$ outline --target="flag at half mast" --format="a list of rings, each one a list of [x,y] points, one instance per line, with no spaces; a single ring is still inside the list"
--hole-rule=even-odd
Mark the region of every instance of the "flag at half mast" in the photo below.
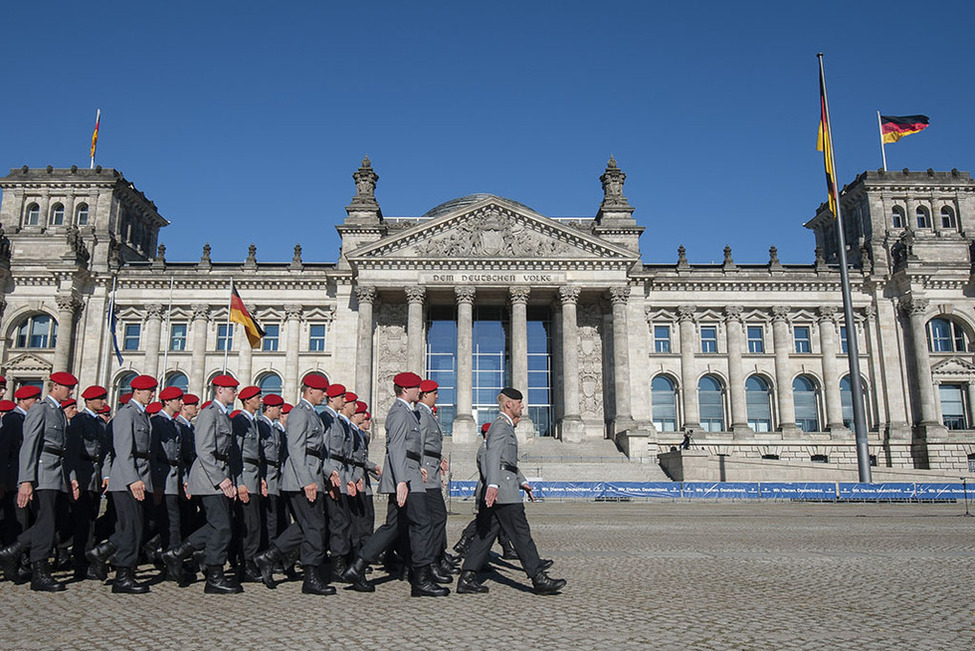
[[[230,315],[230,321],[236,322],[243,326],[251,348],[257,348],[260,344],[261,340],[266,334],[264,330],[250,314],[243,302],[235,287],[231,286]]]
[[[837,208],[835,204],[835,181],[836,175],[832,147],[832,141],[826,94],[825,79],[821,67],[819,80],[820,86],[821,110],[821,118],[819,126],[817,142],[817,150],[823,152],[828,196],[829,208],[835,219],[837,215]]]
[[[929,118],[924,115],[902,116],[890,116],[880,115],[882,140],[884,144],[895,142],[899,141],[904,136],[920,132],[929,126]]]

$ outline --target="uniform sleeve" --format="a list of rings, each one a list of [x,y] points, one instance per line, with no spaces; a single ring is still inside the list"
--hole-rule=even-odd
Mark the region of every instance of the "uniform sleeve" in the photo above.
[[[486,480],[488,486],[494,485],[500,487],[502,478],[500,465],[503,448],[506,442],[499,427],[492,425],[487,435],[484,459],[484,473]]]
[[[196,435],[196,449],[197,459],[211,486],[216,488],[227,478],[216,458],[216,434],[217,430],[216,409],[203,410],[198,420]]]
[[[19,461],[19,483],[30,482],[36,485],[37,479],[37,468],[43,437],[45,421],[43,405],[37,404],[28,411],[24,421],[23,434],[23,441],[20,452]]]
[[[84,442],[84,429],[83,416],[79,414],[74,417],[69,423],[66,434],[64,463],[68,473],[69,481],[77,481],[77,470],[80,464],[82,451],[85,449]]]
[[[306,454],[305,450],[308,432],[310,428],[309,418],[319,418],[317,414],[307,412],[307,410],[293,410],[289,416],[287,423],[287,449],[290,463],[296,474],[299,486],[303,487],[318,483],[305,461]]]
[[[340,480],[344,476],[344,465],[342,461],[332,458],[332,455],[340,456],[344,456],[344,430],[338,417],[330,418],[325,423],[327,427],[325,431],[326,449],[327,456],[323,459],[323,474],[327,480],[333,471],[339,474]]]
[[[388,455],[390,466],[386,471],[391,473],[395,484],[409,481],[409,474],[406,462],[408,426],[407,417],[414,418],[403,409],[390,410],[387,422],[387,438]]]
[[[120,484],[128,487],[141,479],[136,469],[136,461],[133,455],[133,439],[135,421],[131,410],[124,409],[119,412],[114,421],[113,431],[114,435],[114,445],[116,461],[112,469],[113,475],[112,479],[117,479]]]

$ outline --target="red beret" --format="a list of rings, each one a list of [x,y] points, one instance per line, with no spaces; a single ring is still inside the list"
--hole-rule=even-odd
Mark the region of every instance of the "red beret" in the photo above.
[[[61,402],[61,409],[65,409],[71,406],[76,406],[78,402],[74,399],[70,399],[70,398]]]
[[[183,397],[183,393],[182,390],[175,386],[171,386],[161,390],[158,396],[160,401],[164,401],[175,400]]]
[[[367,413],[367,403],[360,401],[356,401],[356,407],[355,414],[363,413]]]
[[[139,375],[131,381],[130,386],[135,390],[149,390],[154,389],[158,386],[158,382],[154,377],[147,375]]]
[[[346,393],[346,389],[344,385],[338,384],[330,384],[326,390],[326,394],[329,398],[333,398],[341,396],[343,397]]]
[[[20,388],[14,394],[15,399],[20,400],[25,400],[38,397],[41,395],[41,389],[36,386],[27,385]]]
[[[98,413],[101,414],[106,414],[111,412],[111,407],[107,404],[106,403]]]
[[[232,420],[234,418],[241,413],[241,409],[236,409],[231,412],[230,412],[229,416]]]
[[[353,392],[350,391],[346,393],[345,398],[346,402],[356,402],[358,399],[358,395]]]
[[[212,401],[206,401],[201,405],[201,409],[205,409],[207,407],[211,404],[212,404]]]
[[[491,425],[490,423],[486,423],[482,424],[481,429],[482,434],[486,434],[488,431]]]
[[[78,380],[72,374],[65,372],[55,372],[50,377],[51,381],[57,384],[68,387],[73,387],[78,384]]]
[[[194,394],[186,393],[183,396],[183,401],[184,405],[195,405],[199,404],[199,397]]]
[[[8,400],[0,400],[0,412],[9,412],[13,410],[16,406],[15,402]]]
[[[289,403],[284,403],[282,406],[282,412],[283,414],[287,414],[293,409],[293,405]]]
[[[119,398],[119,403],[122,405],[126,404],[130,401],[132,397],[132,393],[124,393],[126,394],[122,394]]]
[[[269,407],[282,406],[284,403],[283,399],[280,395],[274,394],[268,394],[263,397],[263,403],[265,407]]]
[[[326,377],[319,373],[309,373],[302,379],[302,384],[311,388],[324,390],[329,387],[329,383]]]
[[[247,386],[240,390],[238,394],[238,398],[243,401],[252,398],[257,395],[261,394],[261,390],[259,387],[251,385],[252,386]]]
[[[107,389],[97,385],[91,385],[82,392],[81,397],[86,400],[93,400],[107,397]]]
[[[146,413],[152,415],[160,412],[163,406],[162,402],[156,401],[148,404],[145,409]]]
[[[433,405],[431,408],[432,413],[436,414],[437,412],[437,406]]]
[[[0,376],[0,384],[6,384],[7,381],[5,377],[4,376]]]
[[[365,420],[371,420],[371,413],[367,411],[365,413]]]
[[[404,388],[410,388],[417,387],[422,383],[422,378],[417,374],[410,372],[404,372],[396,375],[393,379],[394,384]]]
[[[239,384],[237,380],[231,376],[226,374],[222,374],[217,376],[211,381],[214,386],[225,387],[237,387]]]
[[[438,389],[438,383],[432,380],[424,380],[419,384],[421,393],[427,393],[439,390]]]

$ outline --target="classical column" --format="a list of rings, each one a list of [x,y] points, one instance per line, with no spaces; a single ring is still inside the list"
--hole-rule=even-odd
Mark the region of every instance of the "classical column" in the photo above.
[[[373,345],[373,307],[376,296],[376,288],[371,286],[357,286],[355,290],[358,304],[358,328],[355,381],[354,385],[369,404],[374,405],[374,397],[372,393]]]
[[[512,385],[524,394],[524,409],[522,417],[516,429],[519,440],[527,441],[530,437],[534,436],[534,425],[529,417],[528,408],[529,387],[528,380],[527,311],[527,304],[530,294],[530,287],[524,286],[516,286],[509,289],[512,310],[511,327]]]
[[[564,411],[561,428],[562,440],[566,442],[581,442],[585,436],[585,428],[581,416],[579,384],[578,350],[579,346],[577,310],[577,302],[581,290],[578,286],[566,285],[560,288],[559,293],[562,306],[562,321],[563,401]]]
[[[793,343],[790,334],[788,322],[789,307],[779,305],[772,308],[773,339],[775,375],[779,425],[778,429],[783,432],[794,433],[798,431],[795,414],[792,385],[790,358]]]
[[[915,362],[915,376],[918,380],[918,391],[920,411],[920,425],[929,427],[941,425],[937,418],[937,410],[935,393],[931,373],[931,366],[927,341],[925,316],[929,303],[927,298],[903,297],[900,302],[901,309],[909,316],[911,335],[910,345]]]
[[[695,370],[695,353],[698,344],[694,319],[696,306],[683,305],[678,307],[681,365],[681,383],[684,417],[683,429],[687,431],[701,430],[697,380]]]
[[[725,319],[728,371],[728,394],[730,399],[731,423],[730,429],[734,434],[754,432],[748,424],[744,374],[742,362],[743,346],[743,333],[744,325],[742,317],[743,310],[741,306],[733,305],[725,307]]]
[[[820,306],[819,313],[820,346],[822,355],[824,392],[828,427],[829,431],[847,429],[843,422],[841,396],[839,387],[840,375],[837,362],[836,329],[835,319],[838,311],[835,306]]]
[[[58,308],[58,333],[55,348],[53,368],[55,372],[61,371],[72,372],[72,349],[75,332],[75,315],[82,304],[80,299],[72,293],[57,295],[56,300]]]
[[[237,376],[241,388],[252,384],[252,369],[253,363],[252,359],[253,353],[251,346],[243,327],[238,332],[239,337],[238,347],[239,345],[238,358],[238,372]]]
[[[205,360],[207,337],[207,331],[210,313],[210,306],[205,304],[197,304],[192,306],[192,347],[190,373],[190,390],[200,395],[202,400],[209,400],[210,396],[206,393],[205,379]]]
[[[145,359],[143,367],[144,374],[158,378],[159,372],[158,366],[160,349],[161,329],[164,307],[160,304],[153,303],[145,306],[146,322],[144,337],[145,345]]]
[[[426,377],[424,325],[423,320],[423,307],[426,291],[424,286],[410,286],[405,289],[408,303],[408,321],[407,336],[408,370]]]
[[[300,370],[299,365],[300,337],[301,320],[303,312],[302,305],[289,304],[284,306],[286,321],[285,327],[286,331],[285,338],[286,345],[285,352],[285,365],[283,383],[283,389],[285,400],[290,403],[295,403],[299,397]]]
[[[456,359],[457,371],[457,402],[452,434],[454,441],[458,443],[470,443],[476,440],[476,424],[473,417],[472,395],[473,389],[473,304],[476,292],[473,286],[459,286],[454,288],[457,301],[457,355]]]
[[[634,426],[632,411],[630,387],[629,347],[627,321],[628,313],[628,303],[631,289],[628,285],[612,286],[609,291],[610,300],[612,305],[612,321],[615,409],[613,432],[615,436]]]

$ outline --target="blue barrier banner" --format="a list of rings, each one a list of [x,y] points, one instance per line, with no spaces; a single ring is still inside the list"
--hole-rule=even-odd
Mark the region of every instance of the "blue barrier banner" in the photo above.
[[[836,483],[812,482],[805,483],[795,482],[762,482],[760,485],[761,499],[797,499],[820,500],[836,500]]]
[[[654,482],[650,483],[630,482],[605,482],[603,486],[603,491],[601,497],[657,498],[674,499],[681,497],[681,485],[676,482]]]
[[[686,498],[720,498],[755,499],[760,497],[758,483],[732,482],[684,482],[682,496]]]
[[[601,496],[603,489],[603,482],[547,482],[539,481],[532,485],[534,496],[538,499],[594,499]]]
[[[948,500],[952,499],[965,500],[965,491],[962,484],[934,483],[920,483],[916,485],[915,495],[918,500]]]
[[[915,483],[838,483],[838,497],[842,500],[911,500],[915,498]]]
[[[476,481],[451,481],[449,488],[449,493],[452,498],[463,498],[472,497],[477,483]]]

